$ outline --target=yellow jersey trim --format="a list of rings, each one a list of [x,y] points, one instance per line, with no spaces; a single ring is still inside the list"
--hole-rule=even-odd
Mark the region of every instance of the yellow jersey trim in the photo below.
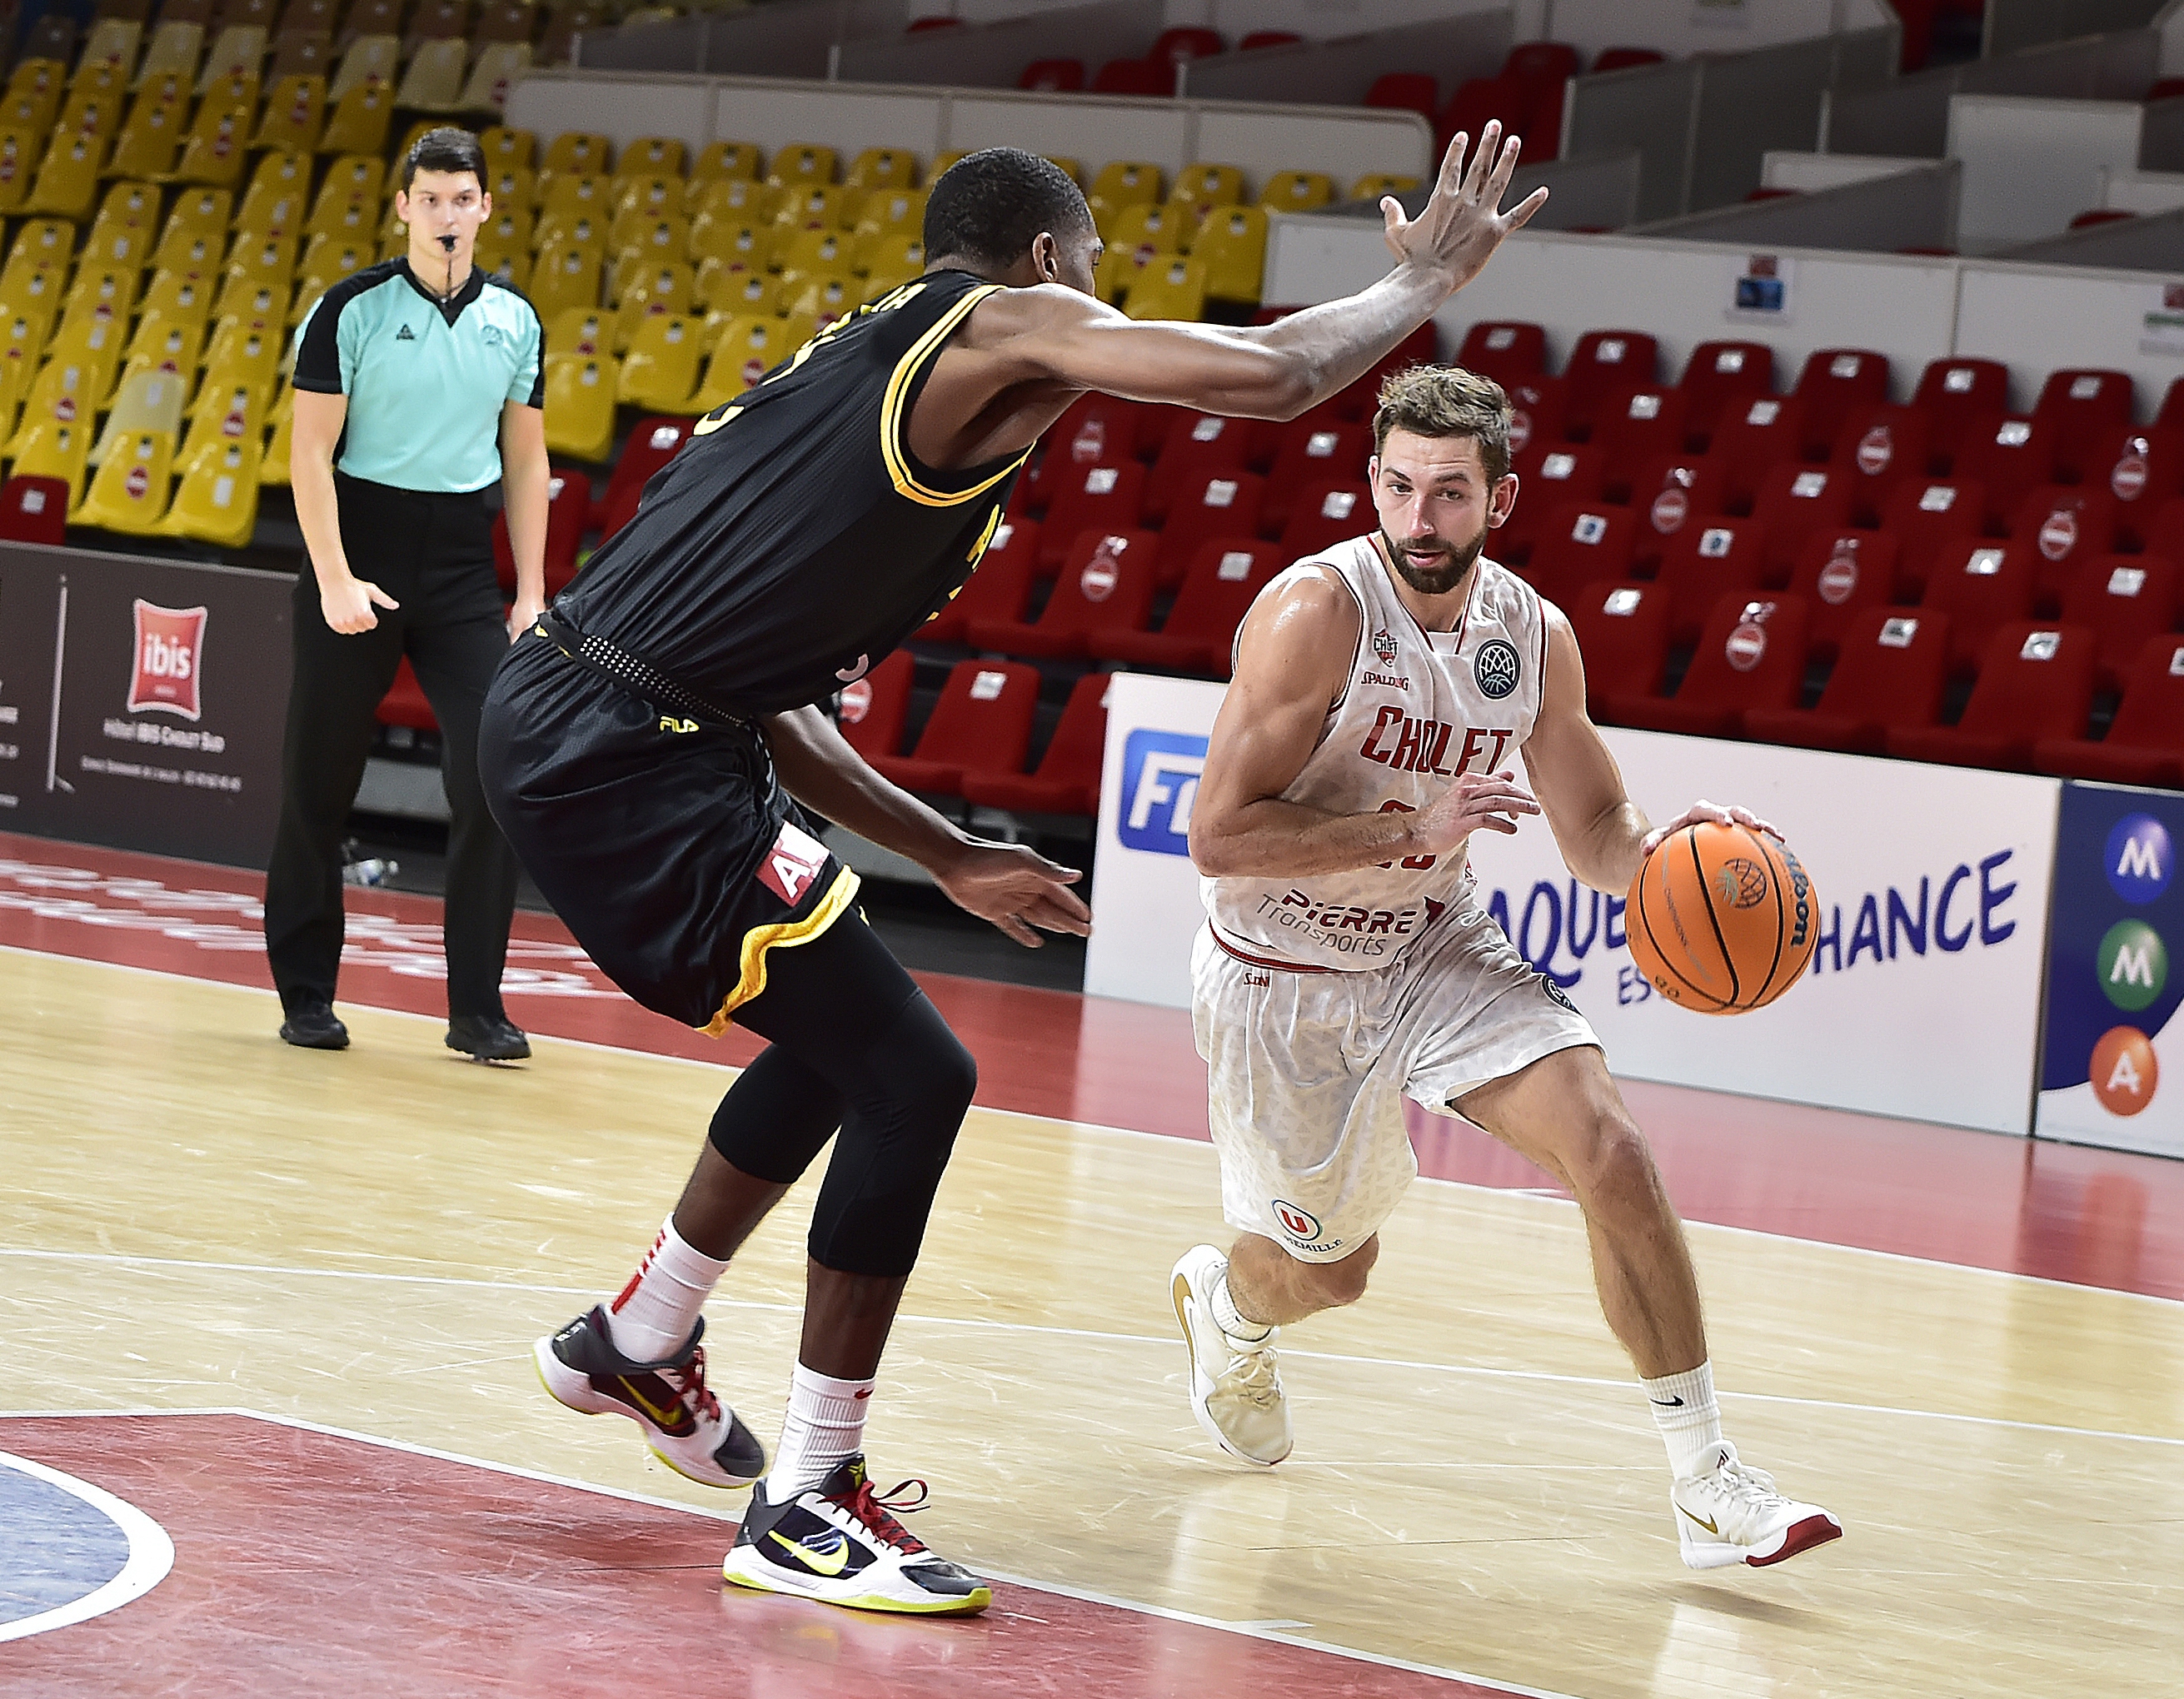
[[[919,370],[977,305],[1005,286],[989,285],[969,292],[949,308],[899,361],[885,391],[880,423],[881,452],[896,493],[922,505],[940,507],[966,504],[989,490],[1021,466],[1030,457],[1028,448],[995,473],[971,487],[958,491],[939,490],[918,479],[901,437],[904,400]]]
[[[764,993],[767,978],[766,955],[769,950],[806,944],[823,934],[853,903],[861,884],[858,874],[843,866],[823,897],[808,916],[778,924],[755,927],[743,937],[740,953],[740,979],[703,1031],[711,1037],[721,1037],[732,1023],[733,1011]]]

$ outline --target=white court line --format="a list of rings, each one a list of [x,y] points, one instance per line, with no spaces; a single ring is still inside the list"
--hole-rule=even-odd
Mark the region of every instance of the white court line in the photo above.
[[[738,1517],[682,1503],[295,1418],[237,1407],[187,1409],[0,1413],[0,1423],[10,1419],[71,1419],[223,1416],[252,1419],[521,1479],[726,1523],[738,1522]],[[1032,1579],[980,1566],[985,1575],[1011,1585],[1089,1603],[1438,1679],[1462,1682],[1521,1699],[1574,1699],[1574,1696],[1301,1637],[1256,1623],[1237,1623],[1127,1600],[1045,1580]],[[25,1467],[88,1494],[99,1490],[27,1462]],[[122,1510],[133,1510],[119,1500],[110,1501]]]
[[[1717,1231],[1926,1267],[1942,1268],[2078,1293],[2092,1293],[2184,1309],[2184,1299],[2120,1288],[2099,1286],[2018,1272],[1737,1225],[1685,1217],[1685,1223]],[[1061,1129],[1158,1141],[1165,1147],[1212,1148],[1207,1140],[975,1103],[974,1112],[1009,1116]],[[0,943],[0,952],[68,961],[269,998],[276,994],[269,989]],[[549,1034],[532,1033],[538,1041],[615,1056],[690,1067],[733,1075],[742,1072],[736,1065]],[[1412,1183],[1500,1198],[1518,1197],[1574,1208],[1574,1201],[1549,1189],[1497,1187],[1420,1174]],[[442,1017],[343,998],[338,1000],[375,1013],[441,1025]]]
[[[174,1268],[189,1271],[461,1288],[516,1294],[597,1298],[598,1289],[456,1277],[209,1262],[113,1253],[0,1246],[0,1257]],[[1857,1403],[1840,1400],[1721,1390],[1719,1399],[1953,1423],[2075,1437],[2106,1439],[2184,1447],[2184,1437],[2072,1427],[1980,1415]],[[1284,1348],[1284,1357],[1341,1365],[1629,1391],[1636,1383],[1626,1379]],[[898,1323],[1017,1334],[1173,1350],[1174,1338],[986,1318],[921,1315],[905,1312],[898,1317]],[[791,1314],[801,1312],[800,1304],[716,1296],[707,1299],[708,1307]]]
[[[124,1532],[129,1554],[120,1571],[94,1590],[64,1605],[0,1624],[0,1643],[56,1629],[113,1611],[149,1591],[170,1574],[176,1557],[173,1544],[164,1529],[143,1511],[94,1485],[26,1458],[0,1451],[0,1468],[9,1468],[64,1490],[109,1518]]]

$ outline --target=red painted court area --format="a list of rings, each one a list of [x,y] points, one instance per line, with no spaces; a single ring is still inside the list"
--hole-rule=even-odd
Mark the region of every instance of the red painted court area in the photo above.
[[[2184,1300],[2184,1162],[1628,1081],[1625,1095],[1653,1146],[1673,1197],[1686,1219]],[[1204,1078],[1186,1012],[944,975],[919,974],[920,982],[980,1061],[979,1101],[991,1107],[1178,1137],[1206,1139]],[[232,869],[0,833],[0,944],[268,989],[256,873]],[[532,1033],[712,1062],[742,1064],[759,1046],[739,1029],[714,1041],[639,1008],[607,983],[552,916],[518,913],[505,989],[512,1018]],[[431,1016],[445,1013],[437,900],[382,891],[350,890],[341,1000]],[[1501,1188],[1543,1188],[1542,1173],[1466,1123],[1414,1111],[1411,1122],[1421,1172],[1429,1177]]]
[[[1018,1585],[998,1585],[993,1608],[976,1620],[936,1622],[879,1618],[726,1587],[718,1571],[735,1525],[684,1511],[242,1415],[0,1418],[0,1447],[100,1486],[153,1517],[174,1540],[175,1567],[164,1581],[124,1609],[0,1646],[0,1691],[105,1699],[117,1693],[592,1696],[625,1692],[700,1691],[710,1699],[931,1699],[1069,1693],[1075,1699],[1146,1699],[1188,1692],[1250,1692],[1270,1699],[1490,1696],[1506,1691]]]

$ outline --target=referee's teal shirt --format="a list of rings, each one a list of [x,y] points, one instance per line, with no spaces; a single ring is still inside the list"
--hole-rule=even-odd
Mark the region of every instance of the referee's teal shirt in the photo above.
[[[410,490],[463,493],[482,490],[503,476],[498,437],[502,406],[509,401],[543,407],[543,327],[526,297],[476,267],[445,308],[401,258],[359,270],[334,286],[309,309],[299,330],[293,382],[296,389],[348,395],[349,405],[334,464],[349,476]]]

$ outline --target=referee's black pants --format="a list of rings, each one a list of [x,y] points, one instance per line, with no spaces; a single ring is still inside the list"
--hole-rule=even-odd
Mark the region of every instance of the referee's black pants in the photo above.
[[[377,627],[355,635],[336,634],[325,622],[315,576],[307,563],[298,578],[292,623],[294,664],[283,751],[281,810],[267,876],[265,925],[268,956],[284,1010],[333,997],[343,937],[341,844],[376,730],[376,711],[406,653],[442,730],[443,788],[451,813],[443,931],[450,1015],[503,1016],[500,984],[517,883],[517,862],[488,810],[477,772],[476,743],[483,697],[510,645],[492,553],[491,520],[481,494],[407,491],[335,474],[335,479],[343,547],[353,575],[378,586],[402,605],[376,609]]]

